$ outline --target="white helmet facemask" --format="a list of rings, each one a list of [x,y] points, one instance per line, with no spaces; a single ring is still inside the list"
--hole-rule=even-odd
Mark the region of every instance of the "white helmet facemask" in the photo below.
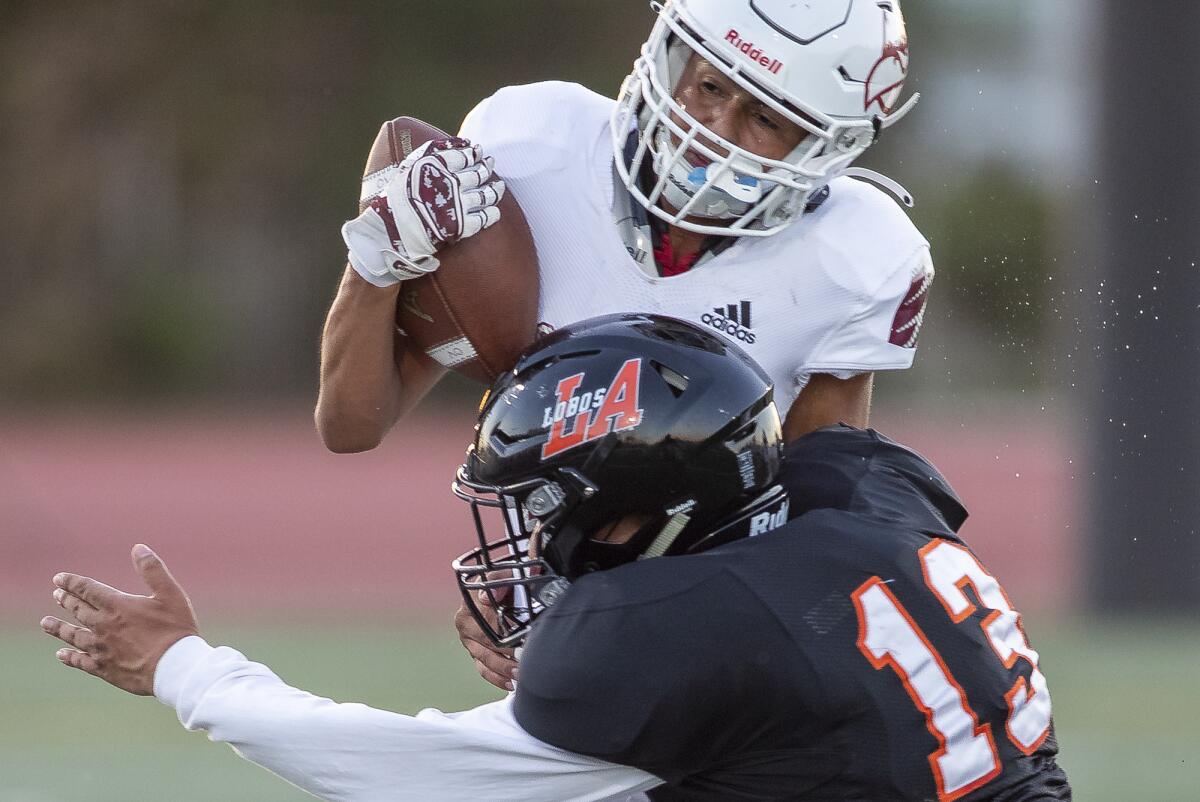
[[[691,215],[722,220],[736,220],[749,212],[774,185],[754,177],[762,172],[762,164],[739,156],[726,164],[713,162],[705,166],[694,166],[685,159],[675,158],[668,127],[658,126],[655,137],[653,169],[656,176],[667,175],[662,194],[663,199],[675,209],[689,208]]]
[[[895,110],[907,68],[907,46],[898,3],[829,0],[829,4],[845,6],[845,21],[836,27],[839,35],[806,40],[802,35],[786,34],[786,23],[798,28],[813,22],[782,0],[671,0],[664,5],[652,3],[660,15],[619,95],[611,126],[617,173],[631,195],[658,219],[687,230],[722,236],[766,236],[778,232],[803,212],[809,199],[839,175],[847,174],[853,161],[873,143],[879,131],[895,122],[915,104],[917,95]],[[806,134],[797,147],[780,160],[764,158],[720,136],[695,119],[675,98],[676,87],[693,53],[705,59],[738,86]],[[853,171],[884,184],[910,203],[902,187],[866,171]],[[627,151],[628,137],[637,130],[637,145]],[[641,181],[646,165],[654,180]],[[885,80],[884,91],[874,92]]]

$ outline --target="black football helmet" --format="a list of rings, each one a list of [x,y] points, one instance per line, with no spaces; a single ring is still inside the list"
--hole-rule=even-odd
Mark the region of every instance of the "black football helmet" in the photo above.
[[[482,627],[499,646],[520,644],[534,619],[580,575],[640,559],[693,552],[780,526],[787,519],[787,496],[775,482],[782,454],[782,432],[769,378],[738,346],[691,323],[645,313],[596,317],[559,329],[538,342],[485,394],[474,441],[452,487],[456,495],[470,503],[481,545],[452,563],[465,601]],[[631,515],[644,522],[626,543],[602,542],[592,537],[605,527]],[[498,515],[505,535],[489,539],[484,514]]]

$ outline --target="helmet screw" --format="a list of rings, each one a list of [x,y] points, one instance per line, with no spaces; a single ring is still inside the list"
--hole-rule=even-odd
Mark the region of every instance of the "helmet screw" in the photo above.
[[[565,499],[565,495],[560,487],[553,483],[548,483],[529,494],[525,502],[525,507],[529,514],[538,517],[544,516],[558,508]]]
[[[844,152],[848,152],[856,148],[859,142],[859,137],[857,133],[853,131],[846,131],[839,136],[837,142],[837,147]]]

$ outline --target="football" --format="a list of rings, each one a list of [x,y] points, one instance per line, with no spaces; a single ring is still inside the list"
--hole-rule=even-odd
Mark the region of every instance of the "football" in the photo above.
[[[501,219],[489,228],[438,251],[440,266],[434,273],[403,283],[397,305],[396,324],[430,358],[461,375],[487,384],[514,364],[518,355],[536,338],[539,280],[535,247],[526,219],[510,191],[500,201]],[[432,139],[448,138],[449,134],[412,117],[400,117],[383,124],[372,146],[363,175],[359,212],[383,190],[394,167],[419,146]]]

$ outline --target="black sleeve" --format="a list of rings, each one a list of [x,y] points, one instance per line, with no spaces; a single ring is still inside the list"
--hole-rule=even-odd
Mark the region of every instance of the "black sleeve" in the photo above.
[[[761,722],[777,702],[770,655],[773,649],[788,648],[770,616],[742,615],[758,604],[757,598],[728,573],[704,569],[702,577],[686,576],[689,558],[663,558],[584,577],[536,624],[523,655],[513,710],[519,724],[534,737],[564,749],[644,770],[671,782],[727,759],[745,749],[761,730]],[[745,620],[768,621],[771,631],[737,624]],[[677,565],[685,576],[669,571]]]

